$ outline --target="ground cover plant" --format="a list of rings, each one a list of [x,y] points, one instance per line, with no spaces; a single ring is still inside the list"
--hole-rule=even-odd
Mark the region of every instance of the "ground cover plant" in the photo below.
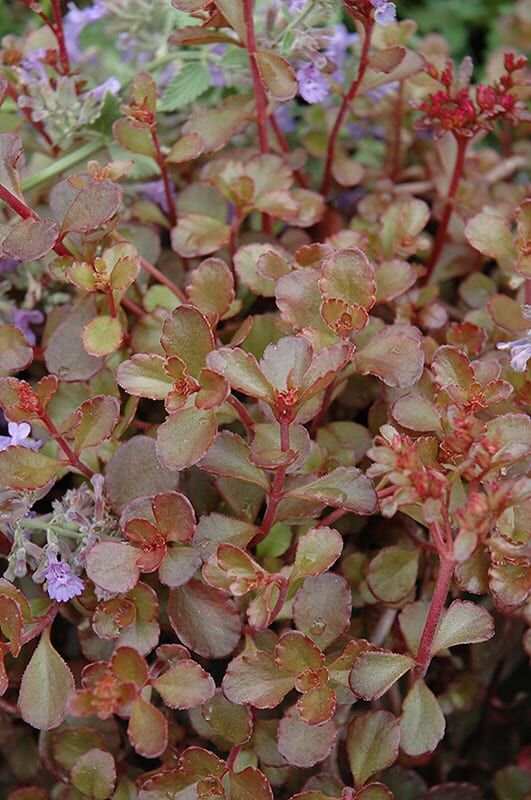
[[[87,3],[21,0],[3,14],[0,73],[0,795],[10,800],[520,800],[531,797],[529,718],[531,464],[531,201],[529,197],[529,78],[524,51],[531,32],[527,2],[457,4],[469,29],[436,16],[442,4],[364,0],[99,0]]]

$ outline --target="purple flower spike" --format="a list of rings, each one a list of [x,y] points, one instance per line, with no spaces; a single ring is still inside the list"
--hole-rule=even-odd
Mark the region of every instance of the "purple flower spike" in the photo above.
[[[65,602],[80,594],[83,590],[84,585],[82,580],[72,572],[70,567],[67,562],[54,560],[50,561],[44,572],[44,577],[47,582],[47,591],[50,598],[59,602]]]
[[[107,7],[103,4],[102,0],[95,0],[92,6],[80,9],[73,3],[68,3],[68,12],[63,19],[63,23],[65,38],[70,56],[76,61],[80,59],[82,55],[79,39],[82,30],[89,24],[97,21],[104,17],[108,12]]]
[[[314,64],[308,63],[298,69],[296,75],[299,85],[299,92],[302,98],[309,104],[314,104],[325,100],[330,91],[329,83]]]
[[[19,265],[21,263],[20,260],[6,257],[0,257],[0,276],[7,274],[14,271]]]
[[[13,422],[8,422],[8,436],[0,436],[0,452],[5,450],[9,447],[14,446],[22,446],[31,449],[38,449],[42,443],[41,441],[34,441],[29,439],[31,432],[31,426],[26,422],[19,423]]]

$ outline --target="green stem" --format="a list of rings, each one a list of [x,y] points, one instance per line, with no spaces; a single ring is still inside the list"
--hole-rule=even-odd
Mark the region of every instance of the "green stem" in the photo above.
[[[92,155],[106,145],[99,137],[97,140],[89,141],[81,147],[71,152],[59,159],[52,162],[49,166],[30,176],[22,183],[22,189],[24,193],[45,183],[65,171],[88,159]]]

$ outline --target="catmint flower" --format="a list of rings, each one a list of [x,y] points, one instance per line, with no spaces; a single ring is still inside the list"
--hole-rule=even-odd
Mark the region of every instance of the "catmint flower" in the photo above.
[[[387,2],[387,0],[370,0],[375,10],[374,15],[375,22],[383,26],[396,21],[396,5],[392,2]]]
[[[280,105],[275,109],[274,114],[275,119],[281,131],[288,134],[294,132],[296,129],[296,122],[292,107],[289,104],[285,103]]]
[[[18,267],[21,262],[17,259],[5,257],[0,257],[0,277],[14,271]]]
[[[107,92],[111,92],[112,94],[116,94],[120,91],[121,85],[118,79],[114,77],[110,77],[101,84],[88,91],[85,96],[89,96],[98,101],[102,100]]]
[[[211,86],[219,88],[225,86],[226,80],[226,76],[222,68],[217,63],[208,63],[208,67],[211,79]],[[210,53],[216,56],[223,56],[226,50],[226,45],[222,44],[217,44],[211,48]]]
[[[314,64],[308,63],[298,69],[296,75],[299,85],[299,94],[308,104],[314,104],[325,100],[329,93],[330,89],[328,82]]]
[[[516,340],[497,344],[497,348],[501,350],[508,350],[511,356],[511,367],[518,372],[523,372],[526,370],[528,361],[531,359],[531,328],[526,331],[526,335]],[[524,318],[531,321],[531,305],[524,305],[522,309]]]
[[[288,7],[291,14],[295,13],[302,10],[306,4],[307,0],[289,0]]]
[[[59,602],[65,602],[80,594],[83,590],[84,585],[82,580],[73,573],[68,563],[64,561],[52,560],[50,559],[47,566],[44,571],[44,577],[47,583],[46,589],[50,598]]]
[[[82,54],[79,38],[82,31],[86,26],[103,18],[108,12],[107,7],[103,4],[102,0],[96,0],[92,5],[80,10],[74,3],[68,3],[68,11],[63,20],[63,26],[67,48],[71,58],[76,61],[80,59]]]
[[[12,312],[11,319],[12,323],[24,334],[29,344],[33,347],[36,343],[36,338],[34,333],[30,326],[42,323],[44,320],[44,315],[39,310],[31,310],[17,309]]]
[[[0,436],[0,451],[4,451],[11,446],[22,446],[31,449],[38,449],[42,443],[41,441],[34,441],[29,439],[31,432],[31,426],[26,422],[17,423],[15,422],[8,422],[8,436]]]
[[[342,64],[347,54],[347,50],[353,45],[359,43],[359,35],[355,33],[350,33],[344,24],[341,23],[335,26],[324,53],[325,56],[336,65],[337,69],[333,74],[333,78],[338,81],[342,81],[343,77]]]

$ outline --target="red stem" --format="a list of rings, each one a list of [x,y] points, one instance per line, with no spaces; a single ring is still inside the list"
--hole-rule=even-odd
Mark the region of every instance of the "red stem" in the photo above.
[[[423,677],[426,673],[430,663],[432,655],[431,651],[435,634],[444,610],[446,600],[450,587],[454,570],[454,559],[447,553],[440,553],[440,566],[435,588],[430,607],[423,631],[419,647],[415,672],[417,678]]]
[[[141,266],[160,283],[168,288],[184,303],[188,302],[188,299],[182,290],[174,284],[172,280],[165,275],[147,260],[143,258],[140,259]]]
[[[318,431],[324,420],[331,402],[336,385],[336,381],[334,379],[326,389],[323,398],[318,414],[312,421],[310,429],[310,434],[312,438],[315,438]]]
[[[279,126],[274,114],[271,114],[269,118],[270,123],[283,153],[288,154],[290,150],[288,142]],[[294,175],[301,187],[307,189],[308,187],[308,183],[301,171],[297,169],[293,171]]]
[[[54,424],[46,412],[42,411],[39,416],[45,426],[50,434],[66,455],[70,465],[78,469],[83,475],[89,479],[94,475],[93,471],[83,464],[75,452],[70,447],[64,438],[59,432]]]
[[[338,508],[331,512],[319,521],[319,526],[329,526],[336,522],[349,512],[344,509]]]
[[[117,312],[113,294],[113,290],[109,287],[107,287],[106,292],[107,301],[110,315],[113,319],[117,317]]]
[[[437,232],[431,255],[427,265],[427,270],[426,281],[433,271],[439,259],[446,237],[448,226],[453,212],[454,204],[454,200],[463,172],[465,161],[467,147],[469,142],[468,138],[461,136],[457,136],[457,153],[455,165],[441,220]]]
[[[374,22],[371,20],[365,23],[364,32],[364,38],[357,75],[347,93],[344,97],[329,138],[327,150],[327,154],[321,192],[325,197],[329,190],[332,176],[332,168],[337,140],[343,122],[349,106],[355,97],[362,81],[368,65],[372,31]]]
[[[391,149],[391,161],[390,178],[392,182],[396,181],[400,168],[401,144],[401,130],[403,107],[403,99],[404,83],[402,80],[399,84],[398,93],[393,113],[391,136],[392,134]]]
[[[131,312],[140,318],[145,317],[145,313],[143,309],[133,301],[125,296],[121,298],[120,303],[123,307],[125,309]]]
[[[249,57],[254,89],[259,142],[260,150],[262,154],[267,154],[269,150],[267,128],[267,101],[266,94],[259,70],[257,59],[257,50],[253,16],[253,0],[243,0],[243,5],[244,21],[246,29],[246,47]],[[262,225],[264,233],[271,233],[271,219],[269,215],[263,213],[262,218]]]
[[[254,422],[247,411],[243,403],[231,395],[227,398],[227,402],[236,410],[251,442],[254,438]]]
[[[51,2],[55,23],[53,30],[56,36],[58,44],[61,65],[64,73],[67,76],[70,72],[70,65],[64,35],[62,17],[62,13],[60,4],[60,0],[51,0]]]
[[[165,195],[168,208],[168,218],[171,228],[175,227],[177,223],[177,216],[175,203],[171,188],[170,178],[166,161],[162,152],[159,138],[156,126],[154,125],[151,130],[153,144],[155,148],[157,164],[158,164],[163,182]]]
[[[57,603],[54,603],[45,615],[39,619],[33,628],[21,636],[21,645],[25,645],[38,636],[47,628],[51,626],[58,612],[59,608]]]
[[[272,486],[269,493],[266,511],[261,526],[260,531],[251,544],[256,545],[261,541],[267,537],[274,523],[277,509],[282,498],[284,483],[287,471],[287,466],[282,466],[276,472]],[[280,419],[280,437],[281,451],[284,452],[288,451],[290,447],[290,421],[288,417]]]
[[[31,209],[24,201],[9,191],[5,186],[0,185],[0,199],[4,201],[12,210],[24,219],[40,219],[36,212]],[[65,246],[62,242],[57,241],[53,248],[56,253],[61,256],[72,257],[73,254]]]

